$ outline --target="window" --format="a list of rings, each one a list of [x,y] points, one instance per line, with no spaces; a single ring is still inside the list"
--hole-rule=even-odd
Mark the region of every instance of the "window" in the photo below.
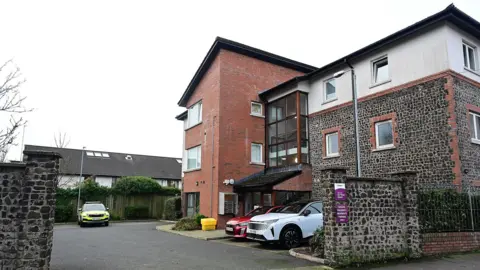
[[[252,143],[251,146],[251,162],[254,163],[262,163],[262,144],[254,143]]]
[[[377,84],[385,82],[389,80],[388,58],[387,56],[386,56],[372,62],[373,64],[373,84]]]
[[[294,164],[303,163],[308,163],[308,97],[305,93],[295,92],[268,104],[266,109],[268,122],[267,132],[268,130],[267,139],[268,147],[267,152],[268,167],[277,167]],[[296,107],[299,103],[300,108]],[[296,114],[299,110],[300,115]]]
[[[251,102],[251,115],[258,116],[263,116],[263,114],[262,107],[263,107],[261,103],[253,102]]]
[[[393,147],[394,146],[393,137],[393,133],[392,120],[388,120],[388,121],[379,122],[375,123],[376,146],[377,149]]]
[[[477,65],[476,60],[477,62],[476,53],[476,48],[472,46],[465,43],[463,43],[463,50],[464,66],[469,69],[473,70],[477,70]]]
[[[188,127],[190,127],[194,126],[198,124],[202,121],[202,102],[200,101],[195,104],[188,109]]]
[[[339,139],[338,132],[334,132],[336,133],[331,133],[326,135],[326,155],[327,157],[338,156],[339,154]]]
[[[109,154],[107,153],[102,153],[102,157],[109,158]]]
[[[198,169],[202,168],[201,167],[201,146],[196,146],[198,147],[191,148],[187,150],[187,170]]]
[[[98,152],[94,152],[94,156],[97,157],[101,157],[102,155],[102,154]]]
[[[86,152],[87,156],[94,156],[94,153],[89,151]]]
[[[469,114],[469,118],[471,137],[472,141],[480,142],[480,114],[478,114],[470,112]]]
[[[330,101],[336,99],[336,84],[335,79],[331,79],[325,82],[325,90],[324,101]]]

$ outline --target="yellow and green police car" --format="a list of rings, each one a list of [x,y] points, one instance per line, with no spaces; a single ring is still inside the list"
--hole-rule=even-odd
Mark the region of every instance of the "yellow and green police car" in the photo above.
[[[110,216],[107,209],[101,202],[86,202],[81,209],[79,207],[78,216],[78,224],[82,227],[88,224],[102,224],[108,227]]]

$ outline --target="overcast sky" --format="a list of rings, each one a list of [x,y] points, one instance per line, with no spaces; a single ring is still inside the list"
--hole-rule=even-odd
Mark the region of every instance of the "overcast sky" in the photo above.
[[[178,101],[217,35],[308,64],[320,67],[447,7],[452,0],[346,1],[162,1],[1,1],[0,6],[0,22],[2,34],[0,44],[0,63],[12,58],[27,80],[21,91],[27,98],[25,105],[36,110],[24,116],[30,121],[25,130],[25,144],[53,146],[55,132],[66,132],[70,138],[69,147],[118,152],[180,157],[182,153],[182,124],[173,118],[185,109],[177,106]],[[480,2],[476,0],[453,1],[456,6],[474,18],[480,21]],[[21,151],[19,146],[11,149],[9,159],[18,159]],[[21,134],[16,141],[20,146]]]

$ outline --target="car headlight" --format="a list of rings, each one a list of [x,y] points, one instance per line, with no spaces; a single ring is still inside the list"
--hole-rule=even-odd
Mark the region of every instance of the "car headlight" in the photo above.
[[[267,226],[272,224],[278,221],[280,219],[276,219],[272,220],[264,221],[264,222]]]
[[[250,222],[242,222],[244,223],[239,223],[239,226],[248,226],[248,223]]]

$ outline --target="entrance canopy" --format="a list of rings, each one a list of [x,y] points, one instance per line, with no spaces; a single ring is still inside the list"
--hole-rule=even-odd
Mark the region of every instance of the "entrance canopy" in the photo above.
[[[302,164],[280,168],[272,168],[266,169],[258,173],[253,174],[235,182],[234,187],[234,191],[260,191],[271,190],[273,186],[274,186],[287,180],[302,173]]]

